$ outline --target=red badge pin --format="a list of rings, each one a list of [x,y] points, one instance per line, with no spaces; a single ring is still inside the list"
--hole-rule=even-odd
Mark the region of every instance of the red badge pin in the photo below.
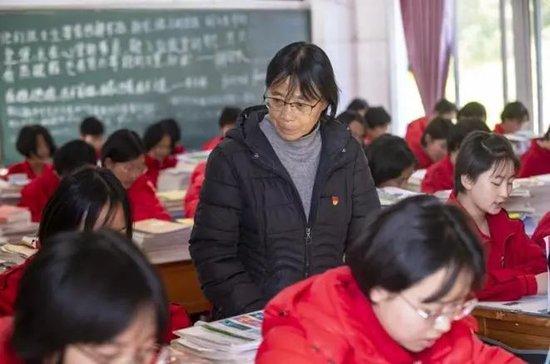
[[[332,202],[333,206],[334,206],[338,205],[339,201],[339,197],[337,196],[332,196]]]

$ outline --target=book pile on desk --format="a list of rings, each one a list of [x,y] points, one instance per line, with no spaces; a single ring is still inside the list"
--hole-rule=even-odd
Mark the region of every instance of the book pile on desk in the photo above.
[[[406,198],[422,194],[422,193],[412,191],[396,187],[383,187],[381,188],[377,188],[377,192],[382,206],[389,206],[394,204]]]
[[[38,223],[31,223],[31,215],[29,210],[27,209],[10,205],[0,205],[0,237],[9,242],[19,242],[25,236],[31,236],[36,234],[38,230]]]
[[[21,197],[21,190],[25,184],[16,184],[10,183],[1,179],[0,180],[0,200],[4,204],[17,205],[17,204]]]
[[[173,341],[172,345],[176,346],[187,352],[191,353],[199,357],[215,361],[226,363],[253,363],[256,353],[261,342],[261,327],[263,319],[263,311],[257,311],[209,323],[199,322],[192,327],[174,332],[179,338]]]
[[[179,218],[183,217],[183,200],[187,191],[184,189],[182,190],[176,190],[160,192],[157,192],[157,196],[161,202],[168,213],[174,218]]]
[[[173,222],[155,219],[148,219],[134,223],[133,239],[142,249],[147,254],[165,252],[170,252],[178,249],[182,249],[188,242],[192,225],[192,223],[178,222]]]

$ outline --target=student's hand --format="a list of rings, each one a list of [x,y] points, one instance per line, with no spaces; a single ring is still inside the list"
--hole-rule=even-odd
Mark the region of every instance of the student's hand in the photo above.
[[[541,273],[535,276],[537,284],[537,294],[541,295],[542,294],[547,294],[548,290],[548,272],[544,272],[546,273]]]

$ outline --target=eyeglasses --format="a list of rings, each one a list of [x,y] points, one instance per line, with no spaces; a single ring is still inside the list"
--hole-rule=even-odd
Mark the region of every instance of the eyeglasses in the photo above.
[[[160,351],[160,345],[147,346],[136,352],[133,355],[129,356],[121,352],[114,355],[106,355],[95,350],[85,345],[75,345],[75,348],[81,353],[89,359],[98,364],[134,364],[138,363],[143,364],[147,364],[151,363],[153,357]]]
[[[320,98],[314,105],[310,105],[302,102],[288,102],[283,99],[266,95],[264,95],[264,104],[271,110],[278,112],[282,111],[286,105],[289,105],[292,111],[303,115],[307,115],[311,114],[312,110],[318,105],[321,100]]]
[[[445,318],[449,319],[452,321],[457,321],[462,319],[470,314],[478,303],[478,300],[474,298],[466,301],[460,304],[456,304],[452,306],[447,311],[441,310],[437,310],[433,312],[423,309],[419,308],[402,294],[399,294],[399,297],[411,307],[418,315],[424,319],[429,321],[436,322],[440,321]]]

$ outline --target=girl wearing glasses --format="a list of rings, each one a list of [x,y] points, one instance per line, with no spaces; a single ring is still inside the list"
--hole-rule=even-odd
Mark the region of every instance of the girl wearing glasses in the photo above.
[[[237,126],[228,132],[225,138],[209,157],[190,244],[190,252],[198,271],[204,292],[214,305],[215,317],[224,317],[263,308],[266,302],[283,288],[309,276],[343,264],[343,257],[347,247],[358,238],[380,206],[364,153],[345,125],[334,120],[338,99],[338,91],[332,67],[326,54],[316,45],[299,42],[283,47],[268,64],[266,78],[265,105],[245,109],[237,121]]]
[[[372,225],[364,238],[351,248],[347,258],[348,267],[340,267],[297,284],[283,291],[266,306],[263,328],[264,340],[259,350],[256,362],[261,364],[290,362],[294,364],[317,363],[466,363],[522,363],[502,349],[483,344],[474,333],[475,321],[468,316],[476,304],[471,293],[482,284],[485,271],[483,250],[463,213],[457,207],[443,205],[431,196],[417,196],[403,201],[383,211]]]

